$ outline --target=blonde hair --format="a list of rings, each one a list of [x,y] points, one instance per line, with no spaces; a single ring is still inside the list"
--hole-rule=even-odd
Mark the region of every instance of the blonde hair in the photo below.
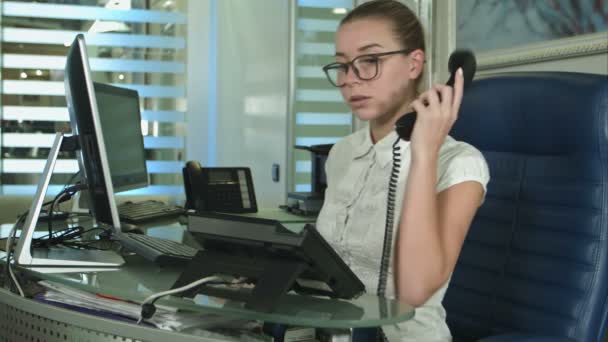
[[[411,50],[420,49],[425,52],[424,33],[420,22],[416,15],[406,5],[394,0],[374,0],[362,4],[356,7],[341,20],[340,26],[346,23],[360,19],[375,19],[386,20],[390,22],[396,39],[402,44],[402,48]]]

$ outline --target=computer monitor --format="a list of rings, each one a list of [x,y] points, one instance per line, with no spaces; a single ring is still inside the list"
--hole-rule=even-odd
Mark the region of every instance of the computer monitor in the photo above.
[[[70,118],[72,133],[77,136],[80,148],[77,152],[81,176],[88,186],[88,195],[90,209],[97,223],[109,225],[118,230],[120,229],[120,222],[114,196],[114,188],[112,181],[105,140],[106,138],[103,133],[94,84],[92,80],[84,36],[79,33],[74,40],[67,55],[65,70],[65,83],[66,97]]]
[[[77,136],[78,146],[77,150],[81,174],[88,187],[92,211],[98,225],[110,225],[115,229],[120,230],[120,223],[116,206],[104,140],[101,128],[96,98],[90,71],[84,38],[82,35],[77,35],[68,52],[65,70],[65,82],[66,96],[73,134]],[[59,152],[68,145],[62,133],[57,133],[54,140],[34,197],[26,218],[14,255],[15,263],[24,266],[116,267],[124,264],[124,259],[113,250],[89,250],[55,247],[40,249],[32,249],[32,241],[38,219]]]
[[[148,176],[143,138],[141,131],[141,117],[139,99],[137,91],[112,85],[94,82],[95,94],[104,141],[107,154],[107,158],[114,192],[119,192],[146,187],[148,183]]]
[[[177,288],[207,276],[222,275],[247,278],[255,287],[249,291],[217,288],[217,286],[203,286],[197,290],[204,294],[246,302],[247,307],[258,311],[273,312],[278,302],[278,298],[291,290],[305,294],[322,295],[334,298],[352,299],[365,292],[365,286],[312,225],[306,225],[301,232],[292,232],[275,220],[216,213],[198,213],[189,217],[188,230],[200,244],[202,248],[178,279],[172,288]]]

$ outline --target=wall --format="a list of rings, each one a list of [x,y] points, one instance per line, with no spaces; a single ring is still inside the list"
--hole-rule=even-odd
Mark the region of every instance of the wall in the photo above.
[[[219,32],[218,41],[218,132],[223,132],[223,136],[218,136],[218,146],[217,165],[238,166],[251,166],[257,193],[262,206],[275,207],[285,202],[284,197],[286,189],[285,177],[278,183],[273,182],[271,176],[272,164],[279,164],[285,175],[286,163],[288,106],[289,42],[288,2],[283,0],[244,1],[238,0],[218,1]]]
[[[455,2],[451,1],[447,1],[431,0],[434,14],[433,21],[433,45],[435,48],[435,52],[432,57],[435,61],[436,69],[433,78],[436,82],[447,78],[447,62],[450,52],[456,48],[456,9]],[[525,62],[521,64],[504,67],[494,67],[490,69],[482,70],[478,71],[477,75],[500,72],[527,71],[564,71],[603,74],[608,74],[608,49],[604,49],[604,52],[583,56],[558,58],[542,62]],[[537,45],[546,53],[553,53],[552,49],[556,47],[564,48],[572,48],[574,45],[566,40],[566,43],[555,44],[552,42],[546,42]],[[527,53],[526,48],[522,47],[523,48],[511,50],[515,53]],[[608,40],[608,33],[605,32],[606,40]]]
[[[201,161],[204,166],[247,166],[251,167],[259,207],[275,207],[285,202],[286,184],[285,178],[288,117],[289,63],[289,2],[282,0],[241,1],[237,0],[189,1],[188,67],[188,105],[187,158]],[[279,164],[282,172],[279,182],[272,182],[271,173],[273,163]]]
[[[537,63],[531,63],[507,67],[497,68],[483,72],[484,75],[486,73],[520,71],[562,71],[577,72],[601,74],[608,75],[608,53],[594,55],[568,58]]]

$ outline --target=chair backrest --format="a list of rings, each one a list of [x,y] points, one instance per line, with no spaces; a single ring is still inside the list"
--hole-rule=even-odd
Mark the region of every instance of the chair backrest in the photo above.
[[[451,133],[454,138],[468,142],[482,151],[489,165],[491,177],[485,202],[479,210],[470,229],[444,301],[451,330],[455,337],[476,338],[511,332],[525,332],[568,337],[578,341],[601,341],[606,328],[608,302],[608,77],[603,75],[557,72],[493,74],[474,81],[465,94],[459,118]]]

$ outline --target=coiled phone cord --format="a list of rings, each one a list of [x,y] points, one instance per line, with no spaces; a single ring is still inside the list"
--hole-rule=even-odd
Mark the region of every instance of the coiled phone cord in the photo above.
[[[394,224],[395,206],[396,194],[401,163],[401,153],[399,143],[401,139],[399,136],[393,144],[393,164],[389,181],[387,200],[387,207],[384,238],[382,253],[380,264],[380,270],[377,291],[377,295],[381,297],[385,297],[388,277],[388,271],[390,260],[392,246],[393,228]],[[380,341],[388,341],[380,326],[375,340]],[[385,305],[380,307],[386,309]],[[387,312],[382,312],[384,316]]]
[[[393,145],[393,164],[389,181],[387,201],[387,207],[384,238],[380,267],[380,271],[377,289],[377,294],[380,296],[385,296],[388,276],[388,270],[391,252],[393,232],[395,208],[395,203],[397,186],[401,164],[401,155],[399,143],[401,139],[398,137]]]

